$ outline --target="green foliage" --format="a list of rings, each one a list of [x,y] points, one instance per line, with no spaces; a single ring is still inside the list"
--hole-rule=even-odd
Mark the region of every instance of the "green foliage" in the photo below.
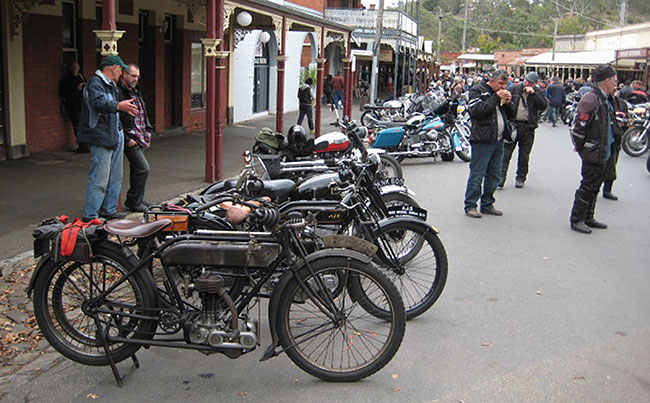
[[[467,41],[467,48],[478,47],[484,52],[495,49],[518,49],[528,47],[551,47],[555,19],[559,21],[558,34],[581,34],[591,30],[610,28],[618,26],[619,19],[620,1],[604,0],[468,0],[470,5],[468,18]],[[436,41],[438,28],[438,10],[442,8],[441,51],[457,51],[461,49],[465,0],[422,0],[420,11],[420,33],[428,39]],[[627,19],[628,23],[650,21],[650,0],[628,0]],[[411,0],[407,4],[402,0],[397,8],[411,14]],[[413,7],[413,19],[417,8]]]
[[[304,83],[308,77],[312,78],[313,84],[317,83],[317,70],[316,68],[312,68],[304,67],[305,68],[301,68],[300,75],[300,83]]]

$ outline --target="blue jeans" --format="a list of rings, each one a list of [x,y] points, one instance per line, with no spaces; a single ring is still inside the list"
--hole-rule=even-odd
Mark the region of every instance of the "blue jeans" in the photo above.
[[[504,152],[503,140],[492,143],[472,143],[472,156],[469,168],[470,169],[465,196],[465,211],[477,207],[477,203],[480,197],[482,209],[492,207],[495,201],[493,195],[497,188],[500,178]]]
[[[560,110],[561,106],[549,106],[549,117],[552,123],[556,124],[558,119],[561,115],[561,114]]]
[[[124,137],[121,131],[118,143],[115,149],[92,145],[90,145],[90,155],[91,159],[89,171],[85,202],[83,210],[83,217],[88,218],[97,218],[100,212],[104,214],[112,214],[116,212],[122,181]]]
[[[337,90],[333,92],[334,101],[335,103],[335,107],[339,107],[339,100],[342,107],[344,102],[343,94],[343,90]]]

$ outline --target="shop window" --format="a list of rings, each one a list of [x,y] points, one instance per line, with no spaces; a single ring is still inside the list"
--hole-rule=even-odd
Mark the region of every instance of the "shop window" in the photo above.
[[[62,4],[62,40],[63,62],[66,66],[77,59],[76,22],[76,4],[71,1],[64,1]]]
[[[202,47],[201,43],[191,43],[191,108],[201,108],[205,107],[206,78],[205,71],[205,59],[202,53]]]

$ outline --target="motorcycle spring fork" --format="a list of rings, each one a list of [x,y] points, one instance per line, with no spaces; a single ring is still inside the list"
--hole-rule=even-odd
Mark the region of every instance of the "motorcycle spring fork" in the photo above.
[[[94,317],[97,329],[99,340],[109,360],[110,366],[118,387],[123,387],[123,380],[141,366],[140,365],[135,353],[131,357],[133,364],[132,366],[126,374],[122,375],[120,373],[113,358],[108,345],[108,334],[113,317],[112,315],[108,315],[109,319],[104,330],[100,327],[101,323],[99,319],[99,315],[96,313]]]

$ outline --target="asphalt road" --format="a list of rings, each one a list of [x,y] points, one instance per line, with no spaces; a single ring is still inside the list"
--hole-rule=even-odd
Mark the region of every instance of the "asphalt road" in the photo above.
[[[94,394],[102,401],[123,402],[142,401],[299,402],[514,402],[650,402],[650,266],[649,215],[650,176],[645,169],[645,159],[621,156],[614,191],[621,199],[615,202],[599,198],[595,217],[611,226],[587,236],[569,230],[568,218],[574,192],[579,180],[579,161],[571,148],[566,126],[551,128],[544,123],[537,133],[528,180],[524,189],[515,189],[513,173],[504,190],[498,190],[496,206],[505,212],[504,216],[473,219],[463,215],[463,197],[468,164],[458,161],[407,160],[404,164],[404,175],[420,204],[429,210],[429,222],[438,228],[449,257],[449,279],[439,302],[426,314],[408,323],[406,337],[399,352],[383,370],[361,382],[346,384],[324,383],[302,372],[284,355],[262,363],[258,362],[269,337],[263,334],[263,347],[237,360],[186,351],[155,348],[138,353],[142,367],[131,374],[123,388],[118,388],[108,367],[86,367],[66,361],[5,396],[4,400],[50,402],[85,401]],[[129,366],[126,361],[119,366],[123,370]]]

